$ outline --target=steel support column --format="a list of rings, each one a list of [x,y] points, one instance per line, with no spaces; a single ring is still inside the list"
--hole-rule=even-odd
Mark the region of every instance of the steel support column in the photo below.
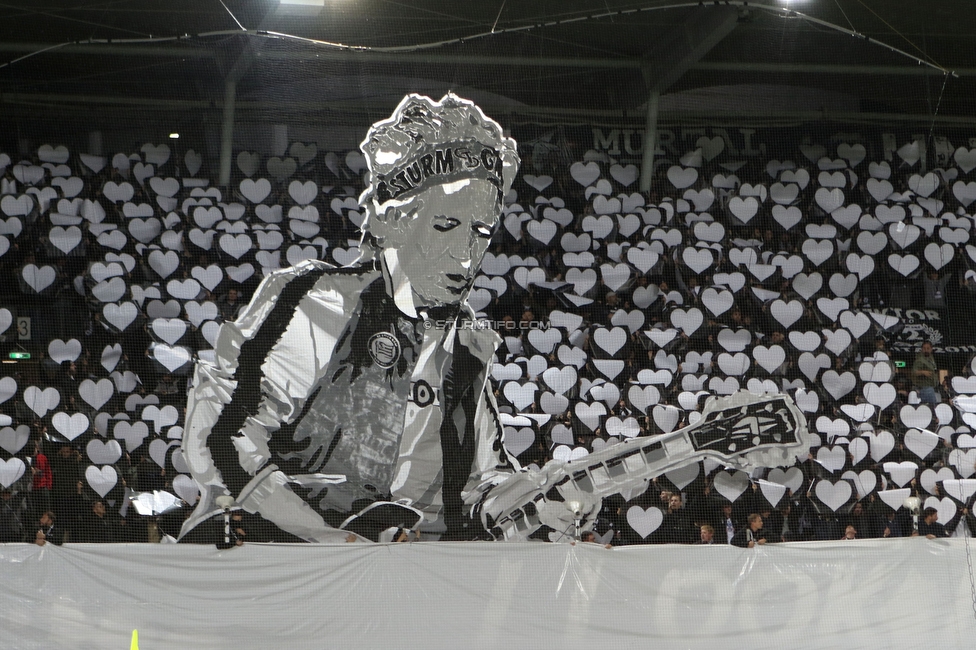
[[[236,81],[229,78],[225,81],[221,139],[219,174],[218,184],[222,187],[229,186],[232,167],[232,154],[234,134],[234,119],[236,95]]]

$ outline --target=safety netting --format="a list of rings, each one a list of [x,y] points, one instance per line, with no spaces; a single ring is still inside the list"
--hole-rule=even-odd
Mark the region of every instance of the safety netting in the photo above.
[[[6,647],[105,647],[138,627],[149,642],[214,648],[252,639],[255,628],[298,647],[371,647],[410,635],[430,647],[553,638],[570,647],[637,639],[697,648],[720,640],[815,647],[933,642],[961,648],[976,606],[969,541],[976,533],[976,244],[973,240],[976,168],[972,69],[956,69],[967,38],[963,7],[950,17],[929,8],[848,3],[572,3],[539,9],[384,3],[281,3],[263,10],[220,2],[204,9],[152,6],[126,23],[63,7],[10,11],[0,74],[0,540],[0,618],[15,637]],[[935,610],[949,624],[915,626]]]

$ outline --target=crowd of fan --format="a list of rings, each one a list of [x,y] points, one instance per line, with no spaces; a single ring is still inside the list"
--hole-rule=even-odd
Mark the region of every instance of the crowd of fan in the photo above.
[[[50,417],[38,417],[23,401],[25,385],[56,387],[62,397],[60,410],[66,414],[85,413],[94,424],[96,413],[136,412],[148,405],[177,407],[176,429],[182,422],[189,365],[173,373],[157,363],[149,352],[156,341],[145,320],[121,333],[104,321],[100,303],[87,294],[80,303],[71,279],[82,275],[87,292],[94,282],[86,275],[100,248],[94,235],[86,231],[81,254],[63,255],[51,247],[44,218],[38,212],[0,258],[0,276],[8,279],[26,265],[49,263],[58,270],[57,287],[49,295],[61,304],[78,306],[85,326],[80,357],[70,362],[41,361],[37,376],[17,378],[17,396],[0,407],[17,424],[30,427],[29,442],[15,456],[25,459],[30,471],[4,491],[0,512],[0,542],[157,542],[177,537],[192,502],[165,514],[140,516],[127,500],[133,494],[171,490],[181,472],[171,450],[163,462],[150,456],[147,444],[126,449],[114,466],[119,482],[105,494],[96,494],[86,479],[85,437],[70,441],[51,430]],[[788,351],[784,362],[772,373],[753,366],[742,378],[773,379],[781,385],[805,379],[798,365],[799,352],[787,343],[790,331],[820,331],[838,326],[806,298],[802,317],[785,329],[752,289],[797,297],[789,279],[775,274],[765,281],[748,274],[732,308],[717,317],[702,307],[707,320],[689,336],[682,331],[666,349],[653,346],[640,330],[670,328],[672,308],[702,306],[702,290],[717,284],[716,276],[739,269],[718,249],[714,264],[704,273],[695,273],[678,254],[662,254],[650,273],[639,273],[613,291],[599,279],[583,301],[567,303],[564,291],[532,285],[521,287],[506,273],[506,291],[494,293],[482,311],[493,320],[511,322],[496,357],[500,366],[539,353],[553,366],[565,365],[555,350],[535,350],[524,323],[548,322],[553,311],[566,310],[582,317],[584,364],[578,369],[579,385],[566,393],[571,403],[582,398],[581,383],[606,380],[592,360],[607,357],[593,342],[592,328],[609,326],[615,313],[640,311],[643,325],[630,331],[627,343],[611,357],[625,362],[624,370],[611,380],[622,397],[594,430],[582,425],[571,407],[538,430],[536,442],[518,456],[522,466],[549,462],[559,444],[551,437],[553,427],[561,424],[573,432],[573,445],[589,449],[615,440],[605,427],[606,418],[636,418],[643,436],[661,432],[649,410],[635,408],[624,396],[642,370],[659,368],[662,349],[680,368],[693,352],[702,362],[701,372],[718,374],[714,360],[722,352],[717,333],[727,328],[755,333],[752,345],[781,346]],[[731,503],[712,488],[717,466],[680,489],[661,476],[640,496],[607,498],[596,522],[594,537],[609,544],[666,543],[754,543],[910,536],[976,535],[972,500],[960,504],[950,522],[936,522],[938,512],[925,508],[916,527],[908,510],[888,507],[873,492],[832,511],[817,500],[811,487],[832,475],[812,458],[800,464],[804,477],[802,487],[771,505],[754,484]],[[907,276],[881,261],[849,297],[850,308],[933,309],[949,326],[947,333],[955,343],[976,341],[976,276],[963,246],[957,246],[951,262]],[[901,406],[920,403],[935,406],[953,397],[952,377],[970,375],[969,359],[946,356],[940,367],[929,344],[922,346],[907,370],[892,369],[897,398],[872,419],[875,427],[892,431],[899,444],[883,461],[920,460],[914,490],[922,470],[946,468],[958,434],[969,432],[954,415],[956,430],[923,460],[913,457],[902,443],[906,428],[898,419]],[[756,249],[785,256],[802,255],[803,234],[798,226],[784,231],[765,211],[745,225],[723,215],[732,192],[720,193],[713,212],[732,237],[750,241]],[[501,226],[489,253],[536,260],[549,283],[564,284],[569,270],[556,237],[547,243]],[[127,409],[125,394],[119,389],[102,409],[90,409],[79,396],[80,383],[108,377],[96,355],[117,342],[123,351],[116,371],[132,371],[138,380],[129,394],[140,396],[135,407]],[[864,358],[889,359],[893,332],[873,324],[869,334],[856,339],[830,361],[832,370],[855,372]],[[260,280],[258,273],[242,283],[225,278],[211,289],[202,288],[194,300],[216,305],[215,322],[233,320]],[[594,215],[593,202],[580,196],[580,188],[564,166],[540,168],[554,177],[547,198],[558,194],[575,217],[560,232],[583,233],[582,219]],[[237,513],[234,529],[238,541],[296,541],[245,513]],[[593,267],[622,260],[609,246],[635,246],[649,239],[641,229],[624,237],[616,229],[593,248]],[[180,253],[179,279],[191,279],[190,268],[235,263],[218,250],[197,250],[187,243]],[[352,222],[323,207],[321,224],[331,251],[357,234]],[[812,381],[809,390],[819,392],[818,406],[807,415],[842,418],[841,405],[865,402],[859,390],[834,400]],[[145,261],[147,250],[129,243],[124,250],[139,259],[123,276],[128,286],[148,286],[160,280]],[[663,521],[650,535],[639,535],[627,522],[626,511],[633,506],[661,509]],[[655,190],[644,197],[648,206],[673,203],[663,169],[655,179]],[[84,197],[96,201],[103,183],[125,180],[117,170],[90,176]],[[660,386],[660,404],[676,405],[685,389],[674,370],[675,380]],[[830,224],[830,217],[804,194],[804,224]],[[514,408],[499,384],[496,396],[503,412],[538,414],[543,410],[537,398],[524,409]],[[849,457],[847,468],[884,475],[880,460]],[[222,537],[222,522],[212,522],[187,540],[211,542]],[[839,252],[817,269],[824,275],[846,270]],[[644,308],[635,304],[635,292],[656,287],[660,296]],[[209,348],[199,323],[188,329],[197,353]],[[682,246],[693,248],[692,221],[682,225],[677,215],[672,224],[682,230]],[[302,169],[302,178],[324,180],[323,163],[314,162]],[[527,209],[537,192],[523,180],[515,187]],[[109,222],[127,223],[118,205],[104,201]],[[148,186],[138,185],[132,202],[155,203]],[[282,186],[266,202],[287,206],[291,201]],[[851,190],[849,201],[871,202],[861,184]],[[907,186],[911,169],[897,172],[892,182],[901,189]],[[690,423],[691,409],[682,409],[676,428]],[[3,281],[1,292],[9,295],[16,282]],[[355,188],[342,188],[343,197],[355,196]],[[193,226],[184,215],[184,231]]]
[[[605,500],[593,530],[582,539],[612,546],[638,544],[730,544],[743,547],[782,542],[894,538],[921,536],[931,539],[958,536],[976,537],[976,516],[973,512],[975,494],[947,522],[939,522],[937,508],[927,507],[914,515],[905,506],[894,510],[871,494],[836,513],[824,507],[808,492],[789,493],[774,508],[754,484],[733,503],[715,493],[708,478],[695,481],[682,492],[660,487],[669,481],[655,479],[643,495],[627,503],[618,495]],[[37,442],[32,460],[32,477],[22,493],[6,487],[0,493],[0,542],[32,542],[37,544],[149,542],[174,541],[190,506],[159,516],[139,516],[130,508],[124,509],[86,490],[80,472],[82,456],[69,445],[61,445],[50,460],[42,450],[44,445]],[[231,541],[239,545],[245,542],[298,541],[265,524],[260,518],[234,510],[231,522]],[[625,509],[634,505],[659,508],[664,513],[660,525],[650,536],[641,537],[626,522]],[[165,472],[133,468],[126,480],[136,491],[165,487]],[[221,520],[192,533],[186,542],[219,543],[223,532]],[[391,541],[411,541],[421,539],[416,531],[399,530],[386,537]]]

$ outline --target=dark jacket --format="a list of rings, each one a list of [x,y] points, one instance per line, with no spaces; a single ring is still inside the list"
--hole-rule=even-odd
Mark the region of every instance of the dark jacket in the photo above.
[[[8,500],[0,500],[0,543],[19,542],[23,541],[23,526],[19,515],[16,510],[12,499]]]
[[[726,519],[720,511],[713,520],[712,524],[715,530],[715,542],[721,544],[728,544],[727,529],[727,524]],[[732,518],[733,527],[736,535],[746,527],[733,514]]]
[[[669,511],[665,512],[661,526],[657,532],[656,539],[657,543],[692,543],[694,530],[691,525],[691,521],[687,514],[682,508],[674,512]]]
[[[80,540],[89,543],[116,543],[122,541],[121,531],[117,522],[108,512],[104,517],[100,517],[93,515],[89,516],[81,525],[78,531]]]
[[[738,547],[747,548],[749,544],[751,527],[745,526],[736,532],[732,539],[731,544]],[[757,540],[766,538],[763,530],[760,530],[752,534],[753,539]]]
[[[920,519],[918,526],[918,531],[920,536],[933,535],[938,538],[943,538],[948,537],[945,526],[937,522],[934,522],[930,524],[926,523],[924,520]]]
[[[36,530],[45,533],[45,540],[49,543],[59,546],[64,543],[64,532],[61,526],[55,522],[54,524],[48,527],[38,526]]]

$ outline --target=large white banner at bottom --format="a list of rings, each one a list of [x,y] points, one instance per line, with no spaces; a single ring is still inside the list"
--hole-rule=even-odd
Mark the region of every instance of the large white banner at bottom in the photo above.
[[[0,645],[5,649],[127,649],[135,629],[142,649],[232,649],[425,648],[696,648],[971,648],[976,634],[966,541],[914,539],[770,545],[749,549],[721,546],[645,546],[609,550],[597,545],[454,543],[311,545],[248,545],[227,551],[192,545],[0,545]]]

